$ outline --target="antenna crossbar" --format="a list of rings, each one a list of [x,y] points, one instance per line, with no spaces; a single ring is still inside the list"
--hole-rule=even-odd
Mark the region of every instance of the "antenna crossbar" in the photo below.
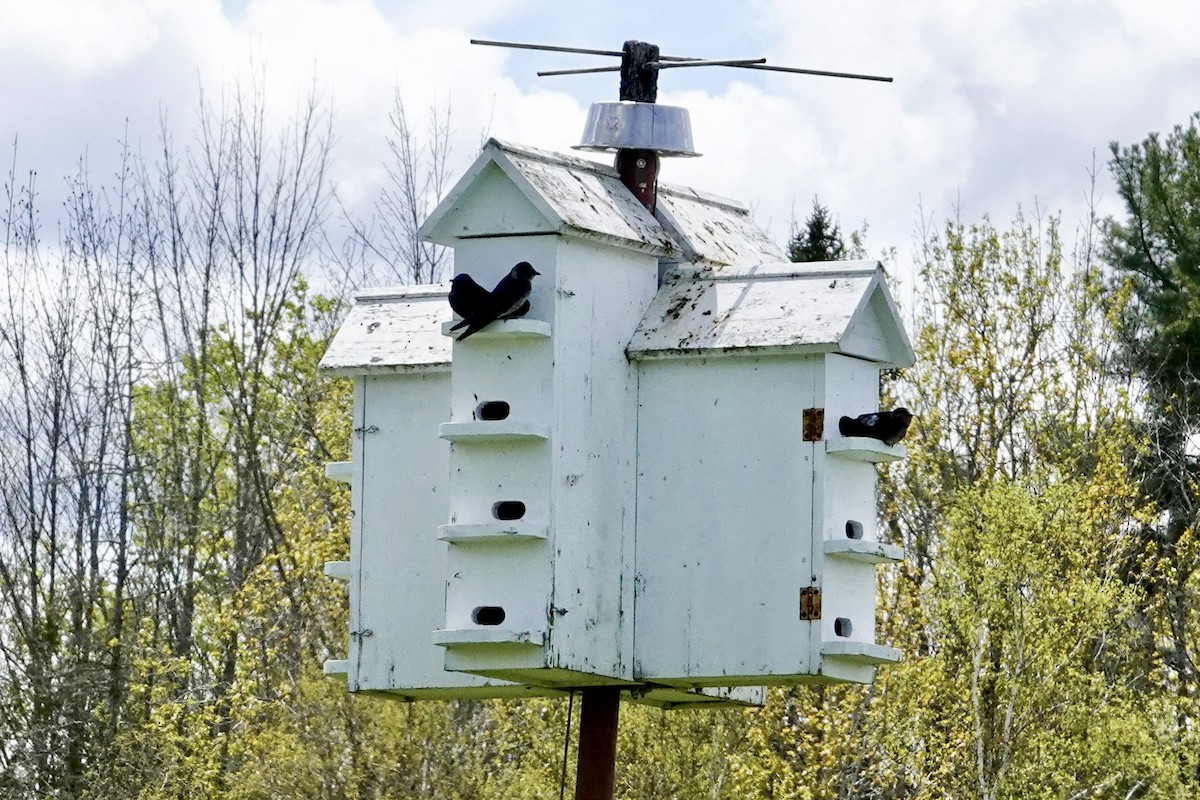
[[[742,66],[765,65],[767,58],[746,59],[686,60],[674,61],[663,63],[664,59],[660,56],[660,62],[653,64],[661,69],[702,66]]]
[[[736,67],[781,72],[853,79],[887,82],[893,82],[894,78],[887,76],[879,76],[863,74],[837,72],[779,66],[763,64],[730,64]]]
[[[608,67],[580,68],[571,69],[538,71],[536,75],[540,77],[568,75],[589,74],[611,72],[621,72],[621,66],[610,66]]]
[[[620,51],[613,51],[545,45],[477,39],[470,39],[471,44],[534,50],[618,57],[625,55]]]
[[[750,59],[730,59],[714,60],[692,59],[662,63],[662,57],[658,62],[649,62],[647,66],[659,69],[702,66],[748,66],[756,64],[765,64],[766,58]],[[614,72],[622,70],[620,66],[581,68],[557,70],[543,70],[536,73],[539,77]]]
[[[722,66],[788,73],[884,82],[893,82],[893,77],[768,65],[765,58],[749,59],[705,59],[690,57],[658,55],[655,60],[636,62],[640,68],[655,70],[669,68],[695,66]],[[522,49],[613,57],[625,59],[628,54],[622,51],[602,50],[493,40],[471,39],[472,44]],[[622,66],[600,67],[538,71],[537,76],[552,76],[586,74],[622,71]]]

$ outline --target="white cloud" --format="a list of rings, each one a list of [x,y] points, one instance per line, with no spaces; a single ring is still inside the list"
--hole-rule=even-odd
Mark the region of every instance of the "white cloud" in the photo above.
[[[77,75],[135,60],[154,44],[159,34],[156,10],[138,0],[117,0],[102,4],[81,0],[44,0],[38,3],[13,2],[0,5],[0,51],[20,54],[50,68]]]
[[[588,101],[615,99],[616,76],[534,79],[535,68],[604,64],[604,59],[470,46],[471,36],[617,49],[631,36],[661,42],[665,52],[699,56],[767,55],[772,63],[820,69],[895,75],[893,85],[711,68],[664,73],[660,101],[689,107],[700,159],[666,161],[662,178],[746,201],[778,240],[785,237],[792,211],[803,219],[815,194],[850,228],[869,221],[871,245],[907,248],[920,198],[935,216],[946,216],[958,202],[967,218],[988,212],[1004,220],[1019,203],[1063,210],[1068,226],[1081,216],[1093,149],[1103,164],[1110,139],[1129,143],[1185,120],[1195,108],[1200,69],[1191,38],[1200,25],[1200,4],[1123,0],[992,3],[920,0],[903,3],[696,0],[685,7],[621,1],[552,7],[526,0],[411,0],[249,0],[232,13],[215,0],[44,0],[0,6],[0,142],[20,132],[22,165],[39,167],[47,194],[86,149],[95,174],[108,177],[128,118],[133,140],[150,152],[162,108],[178,135],[190,130],[200,83],[212,94],[231,81],[250,81],[257,64],[265,70],[273,119],[284,120],[313,81],[335,110],[334,174],[342,198],[366,214],[382,180],[392,94],[398,88],[418,131],[424,128],[430,106],[451,104],[457,170],[469,163],[483,134],[562,151],[578,142]],[[1120,211],[1114,190],[1104,184],[1105,211]]]
[[[1198,6],[1183,3],[1051,2],[980,4],[938,0],[894,4],[865,3],[824,4],[778,0],[760,4],[772,28],[781,32],[773,57],[779,62],[822,68],[895,74],[896,83],[875,94],[827,85],[789,89],[777,78],[770,89],[808,108],[819,139],[831,144],[831,164],[808,165],[822,186],[818,193],[836,212],[866,205],[873,228],[898,245],[904,224],[911,227],[917,194],[939,215],[961,202],[968,217],[988,212],[1004,220],[1019,203],[1063,211],[1068,226],[1082,217],[1093,149],[1104,163],[1109,139],[1137,140],[1166,118],[1181,123],[1194,105],[1197,66],[1192,45],[1177,30],[1194,30],[1200,22]],[[1111,188],[1106,188],[1106,211],[1120,211]]]

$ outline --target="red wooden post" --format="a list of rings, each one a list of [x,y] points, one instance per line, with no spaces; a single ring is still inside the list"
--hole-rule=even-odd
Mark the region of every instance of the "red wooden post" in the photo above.
[[[655,209],[659,156],[655,151],[643,149],[620,149],[616,156],[615,165],[623,184],[632,191],[642,204],[653,213]]]
[[[604,687],[581,690],[581,708],[576,780],[575,800],[613,800],[615,787],[616,749],[620,695],[620,688]]]

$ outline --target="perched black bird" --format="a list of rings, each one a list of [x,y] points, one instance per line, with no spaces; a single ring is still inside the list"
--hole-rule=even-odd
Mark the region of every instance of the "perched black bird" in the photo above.
[[[528,298],[532,288],[532,278],[540,274],[527,262],[522,261],[515,265],[505,277],[500,280],[477,310],[452,327],[452,331],[466,326],[466,331],[458,338],[461,341],[482,329],[495,320],[519,317],[529,310]]]
[[[905,407],[899,407],[891,411],[884,411],[864,414],[857,417],[842,416],[839,421],[839,432],[845,437],[865,437],[877,439],[888,445],[894,445],[903,439],[913,418],[912,414]]]
[[[471,276],[465,273],[461,273],[452,279],[448,299],[452,310],[465,320],[480,311],[490,299],[490,293],[476,282]],[[529,310],[529,302],[527,301],[514,311],[501,317],[503,319],[517,318],[525,315]]]
[[[479,311],[490,297],[490,293],[476,282],[471,276],[465,273],[457,274],[452,280],[448,298],[452,310],[464,319],[468,318]]]

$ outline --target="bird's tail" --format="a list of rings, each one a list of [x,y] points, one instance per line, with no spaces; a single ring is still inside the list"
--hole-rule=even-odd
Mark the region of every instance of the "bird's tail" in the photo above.
[[[839,420],[839,433],[843,436],[854,436],[863,434],[862,426],[856,419],[848,416],[841,416]]]
[[[460,343],[470,336],[486,327],[484,324],[479,326],[475,326],[467,327],[469,328],[456,339]]]

